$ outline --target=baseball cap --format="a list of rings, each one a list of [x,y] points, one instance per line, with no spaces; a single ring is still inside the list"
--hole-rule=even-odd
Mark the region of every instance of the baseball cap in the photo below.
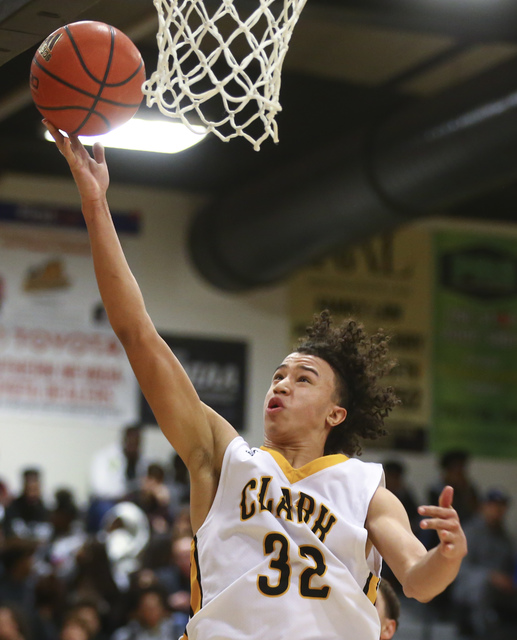
[[[495,502],[504,504],[508,504],[510,501],[510,497],[503,489],[497,488],[490,488],[486,493],[484,497],[484,502]]]

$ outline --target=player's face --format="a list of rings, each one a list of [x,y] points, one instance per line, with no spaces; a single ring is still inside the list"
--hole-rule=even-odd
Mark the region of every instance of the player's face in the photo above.
[[[326,361],[318,357],[294,352],[286,357],[280,366],[275,370],[270,387],[266,395],[264,408],[266,432],[272,435],[289,432],[303,435],[304,431],[317,429],[327,431],[336,421],[341,422],[334,414],[339,407],[336,395],[336,379],[333,369]]]

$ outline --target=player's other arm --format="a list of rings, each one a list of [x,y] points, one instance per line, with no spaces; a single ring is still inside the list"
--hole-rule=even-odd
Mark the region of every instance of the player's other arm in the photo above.
[[[59,149],[68,162],[80,193],[83,214],[87,225],[97,283],[111,325],[124,348],[142,390],[164,434],[189,468],[192,483],[197,489],[198,498],[194,508],[194,519],[201,523],[209,508],[217,487],[218,475],[225,448],[237,433],[224,419],[201,402],[183,367],[156,330],[146,310],[142,294],[126,260],[115,229],[106,199],[109,177],[102,146],[95,145],[93,159],[76,137],[65,138],[51,125],[46,123]]]
[[[400,501],[387,489],[379,486],[370,504],[366,525],[371,540],[383,557],[403,587],[405,595],[426,603],[443,591],[456,577],[463,559],[467,552],[466,538],[461,527],[457,513],[452,507],[453,488],[446,486],[440,497],[439,506],[428,506],[420,507],[419,512],[427,518],[421,522],[423,528],[436,530],[440,539],[439,545],[428,551],[411,531],[407,515]]]

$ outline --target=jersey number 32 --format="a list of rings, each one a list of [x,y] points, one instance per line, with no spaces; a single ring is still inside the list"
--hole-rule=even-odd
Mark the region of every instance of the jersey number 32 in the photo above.
[[[289,553],[289,542],[283,534],[277,532],[273,532],[266,535],[264,539],[264,555],[272,555],[269,565],[270,569],[277,574],[273,577],[258,575],[257,585],[260,592],[267,596],[273,597],[280,596],[287,592],[290,586],[292,570]],[[301,573],[299,579],[299,590],[301,597],[327,599],[331,588],[327,585],[315,588],[311,582],[315,576],[323,576],[327,569],[324,556],[318,548],[310,545],[301,545],[299,549],[299,555],[308,565]]]

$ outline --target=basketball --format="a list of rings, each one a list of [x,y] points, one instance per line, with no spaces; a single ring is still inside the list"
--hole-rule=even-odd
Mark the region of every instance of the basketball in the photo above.
[[[145,66],[139,50],[129,37],[115,27],[96,21],[83,21],[64,25],[49,35],[39,47],[32,60],[30,75],[30,85],[33,100],[40,113],[56,127],[68,134],[90,136],[104,134],[132,118],[140,106],[143,96],[141,87],[145,79]]]

